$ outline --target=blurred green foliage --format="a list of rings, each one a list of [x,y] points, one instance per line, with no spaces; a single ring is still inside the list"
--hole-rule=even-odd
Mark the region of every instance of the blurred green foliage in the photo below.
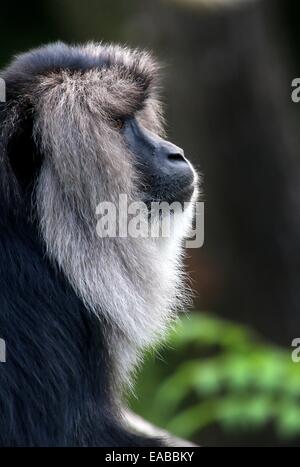
[[[274,424],[280,438],[284,439],[300,434],[300,364],[294,363],[291,357],[292,349],[285,350],[264,343],[246,327],[222,320],[205,313],[195,313],[181,320],[169,336],[168,344],[158,358],[148,354],[144,367],[137,379],[137,392],[139,399],[132,397],[131,407],[147,419],[179,436],[196,439],[202,429],[212,424],[218,424],[224,429],[256,429],[270,422]]]

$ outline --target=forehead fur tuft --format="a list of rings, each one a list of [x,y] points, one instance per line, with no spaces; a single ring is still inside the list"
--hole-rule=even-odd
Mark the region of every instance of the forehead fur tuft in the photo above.
[[[158,85],[158,65],[149,52],[131,49],[117,45],[107,45],[100,43],[91,43],[81,46],[72,46],[59,42],[54,44],[43,46],[26,53],[19,55],[1,75],[6,80],[8,100],[18,98],[21,94],[30,96],[37,82],[42,83],[44,82],[50,86],[62,84],[66,79],[85,80],[104,87],[104,91],[109,91],[114,100],[114,105],[109,101],[107,107],[110,112],[131,114],[143,108],[146,101],[156,97]],[[121,98],[123,102],[122,108],[118,109],[117,102]]]

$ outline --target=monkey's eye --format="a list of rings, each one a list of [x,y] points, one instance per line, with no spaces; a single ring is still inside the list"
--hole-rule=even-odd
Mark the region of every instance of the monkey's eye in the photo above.
[[[124,125],[125,125],[125,121],[121,118],[116,118],[114,121],[114,125],[117,130],[119,130],[123,129]]]

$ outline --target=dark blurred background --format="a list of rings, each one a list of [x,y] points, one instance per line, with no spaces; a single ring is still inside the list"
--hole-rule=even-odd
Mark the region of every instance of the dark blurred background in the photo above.
[[[186,154],[204,175],[205,227],[205,244],[201,249],[188,251],[187,268],[191,274],[195,291],[195,310],[206,310],[222,323],[232,322],[254,331],[267,346],[277,352],[285,351],[289,359],[292,338],[300,336],[300,155],[300,106],[291,102],[291,80],[300,76],[300,2],[296,0],[227,1],[223,0],[88,0],[29,0],[18,3],[10,1],[2,2],[0,20],[1,66],[6,65],[14,54],[51,41],[81,42],[90,40],[119,42],[152,49],[164,64],[164,99],[170,139],[185,149]],[[286,418],[289,409],[288,427],[294,429],[277,431],[273,412],[259,412],[263,420],[251,427],[247,422],[242,430],[233,423],[230,429],[216,419],[188,431],[176,430],[205,445],[299,445],[298,400],[300,396],[296,391],[292,406],[282,409],[282,416]],[[293,376],[300,388],[299,368],[294,363]],[[282,403],[290,401],[289,384]],[[183,408],[189,407],[191,394],[183,402]],[[271,402],[278,405],[278,387],[276,393]],[[273,376],[275,387],[279,369]],[[190,350],[188,358],[196,358]]]

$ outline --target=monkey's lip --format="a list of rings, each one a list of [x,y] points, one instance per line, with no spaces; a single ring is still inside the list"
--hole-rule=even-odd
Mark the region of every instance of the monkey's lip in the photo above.
[[[165,197],[161,197],[160,201],[164,201],[170,204],[174,202],[184,203],[187,202],[187,203],[191,201],[193,195],[195,190],[195,186],[194,182],[192,182],[182,187],[175,191],[175,189],[169,196]]]
[[[174,197],[173,201],[185,202],[189,202],[191,199],[195,190],[195,186],[194,182],[192,182],[178,191],[175,195],[174,193]]]
[[[174,202],[184,203],[185,202],[190,202],[194,193],[196,186],[194,181],[176,190],[171,193],[167,190],[152,196],[148,197],[147,194],[143,200],[146,204],[150,206],[152,202],[160,203],[161,202],[166,202],[170,204]]]

